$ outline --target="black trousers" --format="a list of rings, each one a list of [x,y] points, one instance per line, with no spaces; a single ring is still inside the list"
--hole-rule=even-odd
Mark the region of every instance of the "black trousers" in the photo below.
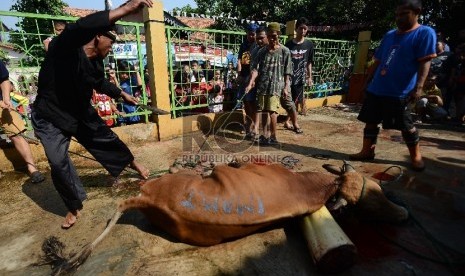
[[[33,111],[31,115],[32,117],[32,122],[36,136],[40,139],[43,146],[51,168],[51,174],[54,185],[64,202],[68,210],[72,211],[82,209],[82,203],[87,197],[86,193],[68,153],[71,137],[73,136],[112,176],[116,177],[135,159],[128,148],[108,126],[99,118],[91,124],[98,127],[91,129],[84,124],[80,124],[77,133],[73,135],[62,130],[41,117],[40,115]]]

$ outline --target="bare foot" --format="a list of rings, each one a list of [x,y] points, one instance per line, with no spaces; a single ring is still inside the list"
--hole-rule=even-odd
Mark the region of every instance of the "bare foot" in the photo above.
[[[65,222],[61,225],[62,229],[68,229],[72,227],[76,222],[77,220],[81,215],[79,210],[74,210],[76,211],[72,211],[68,212],[65,218]]]
[[[130,165],[131,168],[137,171],[142,179],[148,179],[150,173],[148,169],[147,169],[143,166],[135,161],[133,161]]]

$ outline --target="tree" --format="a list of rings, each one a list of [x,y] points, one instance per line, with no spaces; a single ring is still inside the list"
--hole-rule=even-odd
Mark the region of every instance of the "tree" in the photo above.
[[[0,49],[0,60],[3,61],[6,65],[9,61],[8,53],[2,49]]]
[[[53,33],[53,25],[51,20],[47,20],[24,17],[16,25],[19,29],[19,31],[10,33],[10,42],[14,44],[16,49],[27,54],[27,59],[22,61],[24,65],[40,65],[41,61],[45,55],[42,43],[43,40]],[[68,5],[61,0],[16,0],[15,4],[13,4],[10,10],[20,12],[53,15],[64,15],[63,8]]]
[[[394,27],[394,14],[397,1],[361,0],[267,0],[259,1],[237,0],[196,0],[198,12],[213,15],[227,14],[236,17],[270,22],[275,21],[283,23],[304,16],[308,18],[312,25],[342,25],[352,23],[368,23],[374,40],[379,40],[386,31]],[[432,26],[443,31],[448,36],[453,38],[461,27],[460,23],[465,12],[465,1],[451,0],[423,0],[423,10],[422,23]],[[315,33],[320,37],[331,37],[343,39],[352,39],[358,30],[335,33]]]
[[[181,8],[177,7],[173,9],[173,14],[177,14],[175,13],[179,12],[188,14],[193,13],[198,13],[198,10],[199,9],[191,7],[189,4]]]

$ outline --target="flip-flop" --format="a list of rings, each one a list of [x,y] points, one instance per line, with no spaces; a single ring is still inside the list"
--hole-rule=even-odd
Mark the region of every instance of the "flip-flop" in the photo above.
[[[302,134],[303,132],[301,128],[295,128],[295,130],[293,130],[297,133],[295,134]]]
[[[45,179],[44,175],[40,172],[38,171],[36,171],[32,173],[30,177],[31,182],[37,184],[35,183],[39,183],[45,180]]]
[[[294,127],[293,126],[289,126],[285,124],[283,125],[284,129],[290,130],[294,130]]]

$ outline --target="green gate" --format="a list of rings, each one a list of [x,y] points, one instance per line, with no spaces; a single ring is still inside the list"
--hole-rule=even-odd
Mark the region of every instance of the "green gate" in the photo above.
[[[10,79],[14,85],[17,92],[29,99],[29,104],[24,105],[22,110],[24,118],[28,118],[28,113],[37,93],[37,85],[40,66],[45,57],[44,40],[54,36],[54,22],[58,21],[73,22],[79,18],[66,16],[53,16],[40,14],[0,11],[0,58],[4,60],[10,73]],[[121,73],[117,64],[122,62],[130,68],[125,72],[134,75],[139,74],[142,83],[138,90],[141,104],[146,104],[150,101],[147,93],[144,69],[146,63],[145,50],[144,27],[142,23],[118,21],[117,28],[119,34],[117,40],[113,47],[113,51],[105,60],[107,75],[111,68],[115,70],[117,75]],[[134,113],[122,115],[115,115],[104,117],[104,119],[116,119],[124,117],[140,116],[140,122],[148,122],[150,112],[138,106]],[[30,122],[26,119],[29,128],[31,127]],[[135,85],[131,79],[131,87]]]

